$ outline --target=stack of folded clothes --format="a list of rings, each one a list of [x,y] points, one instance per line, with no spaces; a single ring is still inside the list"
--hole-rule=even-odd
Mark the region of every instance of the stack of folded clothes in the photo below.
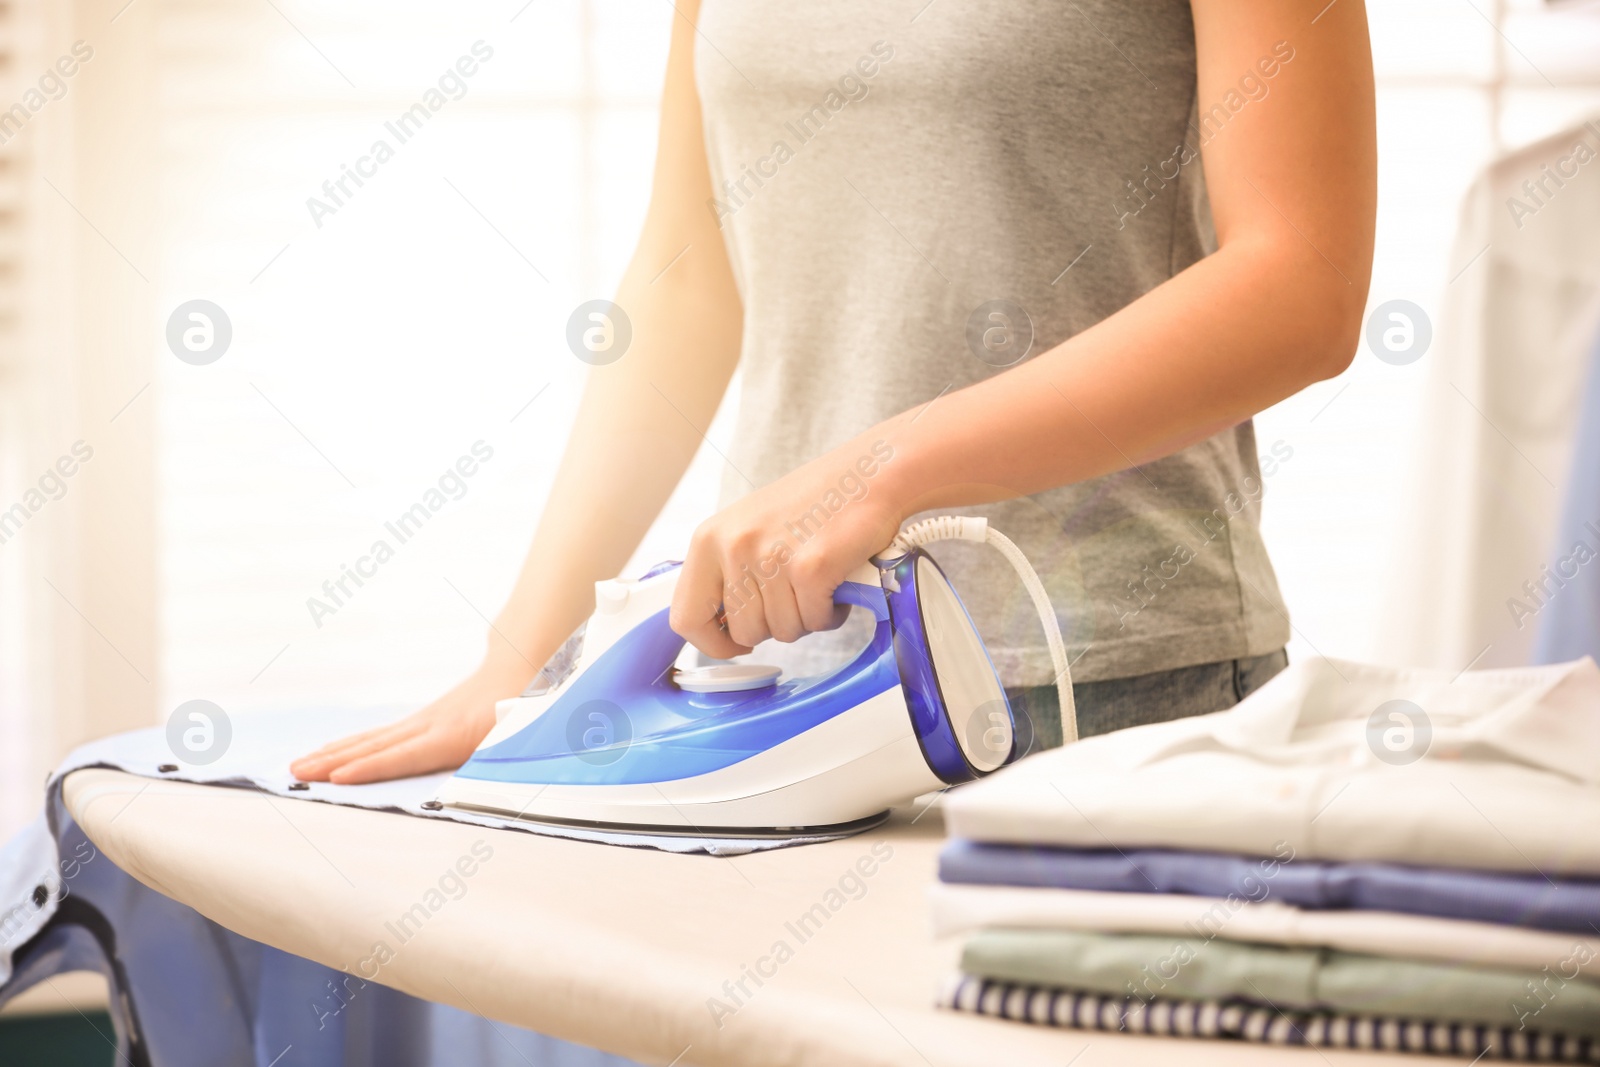
[[[1036,755],[946,798],[947,843],[932,896],[937,934],[963,937],[960,968],[939,995],[941,1006],[1040,1024],[1330,1047],[1371,1048],[1538,1061],[1600,1063],[1600,669],[1589,659],[1548,667],[1462,673],[1394,670],[1319,658],[1292,666],[1235,708],[1217,714],[1134,728]]]

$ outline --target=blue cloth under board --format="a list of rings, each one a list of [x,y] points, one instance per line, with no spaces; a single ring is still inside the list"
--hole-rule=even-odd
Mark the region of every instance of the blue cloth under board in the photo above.
[[[458,1063],[502,1067],[636,1067],[632,1061],[416,998],[240,936],[138,882],[101,854],[78,827],[62,802],[61,781],[72,768],[107,766],[146,776],[249,788],[281,796],[474,823],[494,832],[534,829],[518,823],[420,807],[437,789],[441,775],[349,788],[317,782],[304,791],[291,790],[288,759],[329,739],[386,722],[393,710],[302,709],[291,712],[235,716],[228,753],[208,766],[177,765],[162,729],[139,731],[90,743],[70,754],[45,787],[45,814],[0,848],[0,1004],[58,974],[86,969],[104,974],[111,989],[110,1007],[121,1049],[116,1063],[131,1067],[452,1067]],[[636,835],[587,836],[608,843],[690,851],[749,850],[745,842],[713,840],[646,840]]]
[[[0,1004],[34,985],[69,971],[95,971],[105,976],[111,989],[110,1008],[120,1047],[117,1063],[126,1067],[448,1067],[461,1063],[499,1067],[638,1067],[631,1061],[417,998],[242,937],[134,880],[95,848],[64,809],[58,788],[51,793],[50,831],[65,865],[45,889],[17,905],[31,917],[49,903],[53,910],[42,928],[10,948],[11,975],[0,987]],[[20,838],[0,850],[0,865],[16,860]],[[20,926],[8,910],[8,928]],[[40,833],[43,820],[24,835]]]

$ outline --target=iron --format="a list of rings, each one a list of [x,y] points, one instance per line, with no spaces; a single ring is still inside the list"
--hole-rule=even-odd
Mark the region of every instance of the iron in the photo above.
[[[1022,755],[1029,743],[977,631],[951,584],[930,555],[903,533],[886,555],[863,566],[835,591],[835,602],[871,613],[872,639],[848,663],[816,676],[784,678],[776,667],[739,662],[679,668],[685,641],[668,626],[668,612],[681,566],[662,564],[641,577],[596,583],[597,611],[524,696],[497,703],[497,725],[437,796],[448,806],[538,822],[661,834],[733,836],[795,836],[868,826],[898,803],[991,773]],[[924,532],[924,541],[946,536],[1004,541],[979,519]],[[1062,711],[1071,714],[1069,682]]]

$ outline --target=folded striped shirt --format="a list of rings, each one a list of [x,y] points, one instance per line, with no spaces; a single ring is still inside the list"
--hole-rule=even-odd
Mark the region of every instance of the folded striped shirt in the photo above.
[[[1550,973],[1455,965],[1300,946],[1277,946],[1225,940],[1061,930],[989,929],[969,937],[962,948],[961,971],[990,978],[1141,998],[1158,996],[1198,1000],[1247,1000],[1289,1010],[1450,1020],[1489,1027],[1542,1028],[1569,1035],[1600,1039],[1600,983]]]
[[[1332,1013],[1284,1012],[1262,1005],[1238,1001],[1126,998],[956,974],[943,984],[937,997],[937,1007],[1041,1025],[1168,1036],[1242,1040],[1273,1045],[1427,1053],[1530,1062],[1600,1064],[1600,1042],[1541,1032],[1391,1017]]]

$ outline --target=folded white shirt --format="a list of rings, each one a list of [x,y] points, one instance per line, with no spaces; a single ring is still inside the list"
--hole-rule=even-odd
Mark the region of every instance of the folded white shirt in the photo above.
[[[1135,934],[1170,934],[1189,941],[1226,940],[1327,948],[1362,954],[1539,972],[1546,969],[1568,981],[1581,973],[1600,980],[1600,938],[1467,921],[1377,911],[1300,909],[1280,902],[1153,893],[1126,893],[1022,887],[938,884],[929,887],[935,933],[939,937],[970,933],[984,928],[1045,929]]]
[[[1554,666],[1460,673],[1393,669],[1318,658],[1294,664],[1234,708],[1222,712],[1119,731],[1037,754],[946,797],[946,823],[950,834],[979,841],[1100,848],[1138,846],[1282,856],[1285,846],[1304,858],[1389,861],[1416,865],[1600,876],[1600,668],[1587,658]]]

